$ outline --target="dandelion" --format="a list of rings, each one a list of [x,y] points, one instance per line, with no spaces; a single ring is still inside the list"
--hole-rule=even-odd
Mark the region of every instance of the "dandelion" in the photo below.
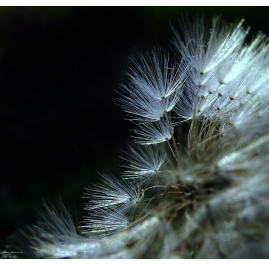
[[[265,36],[260,32],[249,45],[244,42],[250,28],[243,29],[243,20],[230,25],[225,23],[220,17],[214,17],[209,28],[203,18],[196,18],[192,23],[186,18],[181,21],[184,37],[174,30],[173,42],[178,62],[171,63],[168,55],[162,56],[160,50],[155,50],[137,59],[132,58],[127,76],[128,82],[121,86],[119,103],[127,114],[128,118],[137,125],[137,129],[133,130],[135,146],[129,146],[122,158],[126,163],[120,179],[102,173],[98,182],[86,189],[88,201],[85,208],[88,214],[77,230],[63,205],[57,210],[53,207],[46,207],[46,212],[42,213],[40,223],[31,229],[33,236],[29,243],[33,249],[36,257],[69,258],[268,258],[269,244],[269,206],[269,154],[269,87],[268,83],[269,65],[269,46]],[[186,145],[179,147],[183,139],[177,137],[183,123],[190,125]]]

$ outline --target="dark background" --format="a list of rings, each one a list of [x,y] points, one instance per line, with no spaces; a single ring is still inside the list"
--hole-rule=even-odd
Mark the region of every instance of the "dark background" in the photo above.
[[[7,247],[6,237],[14,233],[16,228],[22,228],[27,224],[34,222],[36,210],[42,205],[42,200],[53,200],[61,198],[77,223],[81,222],[84,214],[83,208],[86,200],[81,198],[85,188],[93,182],[99,171],[119,174],[121,161],[120,156],[127,142],[131,139],[129,130],[132,126],[125,118],[123,110],[114,103],[118,96],[115,91],[125,79],[128,57],[151,50],[159,44],[163,50],[169,51],[170,41],[172,34],[169,23],[178,28],[178,19],[181,13],[188,13],[190,17],[204,14],[209,21],[215,14],[222,14],[224,19],[229,22],[242,18],[246,19],[245,26],[250,25],[252,29],[250,35],[260,30],[269,35],[268,21],[269,11],[267,7],[154,7],[0,7],[0,193],[0,251]]]

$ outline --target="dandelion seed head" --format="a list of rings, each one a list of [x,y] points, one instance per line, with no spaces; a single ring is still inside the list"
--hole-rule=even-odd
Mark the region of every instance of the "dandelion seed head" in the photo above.
[[[213,18],[211,25],[207,25],[204,17],[197,17],[191,22],[186,16],[181,21],[184,37],[174,31],[173,43],[178,62],[171,59],[171,55],[162,55],[160,48],[137,58],[131,58],[126,83],[121,86],[119,102],[128,117],[137,127],[133,132],[134,145],[130,145],[122,156],[125,166],[120,178],[104,174],[100,175],[99,181],[86,189],[86,207],[87,215],[79,228],[85,237],[80,236],[66,210],[49,207],[42,213],[40,222],[32,231],[34,235],[30,241],[37,257],[69,258],[224,258],[253,256],[268,257],[269,237],[268,227],[269,221],[268,209],[269,189],[269,88],[268,84],[269,70],[269,46],[265,35],[259,32],[250,44],[244,42],[250,28],[243,26],[244,19],[228,25],[218,16]],[[188,135],[184,131],[184,126],[188,126]]]

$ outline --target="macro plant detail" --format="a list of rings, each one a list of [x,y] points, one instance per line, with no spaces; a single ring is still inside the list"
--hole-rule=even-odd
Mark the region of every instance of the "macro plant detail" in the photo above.
[[[185,17],[181,20],[182,36],[173,28],[173,57],[162,53],[159,47],[137,59],[131,58],[126,82],[120,86],[118,103],[124,110],[129,120],[137,125],[132,134],[135,143],[128,147],[122,158],[125,164],[120,178],[100,173],[99,182],[86,189],[86,197],[90,199],[86,205],[87,216],[77,229],[61,202],[54,206],[45,204],[38,223],[30,229],[33,235],[27,237],[35,257],[52,258],[247,258],[269,258],[269,213],[268,209],[269,191],[269,84],[269,49],[267,36],[259,32],[248,44],[245,40],[250,28],[243,28],[243,20],[230,24],[225,23],[218,15],[208,27],[204,18],[197,18],[192,21]],[[183,139],[182,124],[187,124],[189,128],[186,142]]]

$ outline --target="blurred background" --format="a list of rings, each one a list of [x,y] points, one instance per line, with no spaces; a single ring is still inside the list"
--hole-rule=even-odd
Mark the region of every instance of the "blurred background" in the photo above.
[[[265,7],[53,7],[0,7],[0,147],[1,152],[0,169],[0,252],[8,247],[7,237],[13,234],[17,228],[22,228],[35,221],[36,210],[42,205],[42,201],[53,201],[61,197],[78,226],[86,213],[83,209],[86,201],[83,197],[84,189],[95,181],[98,172],[119,174],[122,161],[119,157],[130,140],[132,124],[126,120],[123,110],[116,105],[117,91],[120,84],[126,80],[125,73],[128,68],[128,58],[149,51],[158,45],[165,51],[170,51],[172,33],[170,23],[179,28],[178,19],[183,12],[191,17],[203,14],[210,21],[214,15],[221,14],[228,23],[241,18],[246,18],[245,26],[251,26],[250,36],[256,33],[260,30],[269,35],[269,9]]]

